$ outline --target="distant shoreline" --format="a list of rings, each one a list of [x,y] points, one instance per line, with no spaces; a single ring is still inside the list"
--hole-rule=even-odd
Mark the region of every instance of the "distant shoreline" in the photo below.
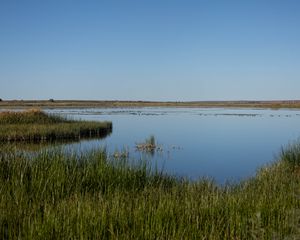
[[[182,102],[168,101],[164,102],[156,101],[109,101],[100,100],[102,101],[78,100],[51,100],[18,100],[0,101],[0,108],[65,108],[112,108],[135,107],[186,107],[219,108],[267,108],[276,109],[287,108],[300,109],[300,100],[266,101],[192,101]]]

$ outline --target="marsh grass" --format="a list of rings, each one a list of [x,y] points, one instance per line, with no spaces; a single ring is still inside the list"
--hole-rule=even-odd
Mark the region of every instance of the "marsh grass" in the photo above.
[[[0,123],[1,125],[14,124],[45,124],[64,123],[71,122],[71,121],[59,116],[51,114],[47,114],[39,109],[29,109],[31,110],[23,111],[8,111],[0,112]]]
[[[294,143],[292,144],[291,144],[284,149],[282,149],[281,154],[281,159],[287,163],[288,165],[294,169],[300,168],[300,144]]]
[[[203,179],[193,182],[167,175],[152,169],[148,162],[142,161],[134,165],[130,164],[127,158],[110,158],[103,149],[80,154],[58,150],[52,151],[44,151],[32,156],[9,149],[0,152],[0,239],[300,239],[300,173],[285,160],[280,160],[269,166],[262,168],[255,177],[238,184],[218,186],[211,180]],[[292,149],[299,152],[300,147]]]
[[[69,140],[77,140],[82,138],[104,136],[110,134],[112,130],[112,123],[110,122],[73,121],[56,115],[50,115],[38,110],[28,110],[30,111],[16,112],[4,112],[0,113],[0,141],[4,142],[7,141],[18,141],[35,142],[46,141]]]
[[[160,147],[156,142],[154,135],[151,135],[150,137],[145,140],[145,141],[141,143],[137,143],[136,146],[136,150],[139,151],[149,153],[152,155],[154,155],[155,151],[159,151],[161,152],[163,150],[161,145]]]

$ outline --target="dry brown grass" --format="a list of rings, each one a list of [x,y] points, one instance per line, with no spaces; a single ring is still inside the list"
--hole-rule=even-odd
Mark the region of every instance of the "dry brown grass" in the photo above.
[[[69,108],[88,107],[92,108],[95,107],[102,108],[135,107],[204,107],[202,108],[216,107],[227,108],[225,107],[248,108],[270,108],[274,109],[285,108],[300,108],[300,100],[269,101],[198,101],[180,102],[182,101],[174,102],[142,101],[93,101],[65,100],[45,101],[18,101],[4,101],[0,102],[0,108]]]

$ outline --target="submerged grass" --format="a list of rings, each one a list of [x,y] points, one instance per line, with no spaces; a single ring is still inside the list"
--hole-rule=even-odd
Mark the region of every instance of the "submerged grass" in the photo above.
[[[152,171],[148,163],[142,162],[138,165],[131,165],[126,158],[110,159],[104,150],[93,151],[79,155],[61,151],[43,151],[35,156],[7,150],[0,152],[0,239],[300,239],[300,185],[299,164],[288,160],[290,154],[282,155],[282,159],[270,166],[260,170],[255,177],[235,185],[218,186],[212,181],[204,179],[195,182],[191,182],[158,172]],[[300,147],[289,150],[299,155]]]
[[[104,136],[112,132],[112,124],[109,122],[101,122],[79,121],[70,120],[59,116],[47,114],[39,110],[28,110],[30,111],[16,112],[4,112],[0,113],[0,141],[27,141],[34,142],[41,141],[72,140],[88,137]]]

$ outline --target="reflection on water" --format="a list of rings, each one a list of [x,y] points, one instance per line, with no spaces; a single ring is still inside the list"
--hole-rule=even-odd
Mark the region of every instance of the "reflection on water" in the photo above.
[[[112,121],[114,128],[113,133],[102,139],[85,140],[64,144],[65,148],[80,152],[101,147],[105,147],[112,156],[117,153],[125,152],[130,159],[150,159],[154,166],[168,173],[195,179],[202,177],[212,177],[219,183],[223,183],[227,180],[236,181],[253,175],[259,167],[274,161],[281,147],[297,139],[300,135],[300,110],[241,109],[195,108],[141,108],[97,109],[53,109],[48,112],[61,114],[75,119],[107,121]],[[162,151],[154,151],[152,155],[142,151],[137,151],[136,144],[143,142],[151,135],[155,136],[156,144],[162,147]]]

